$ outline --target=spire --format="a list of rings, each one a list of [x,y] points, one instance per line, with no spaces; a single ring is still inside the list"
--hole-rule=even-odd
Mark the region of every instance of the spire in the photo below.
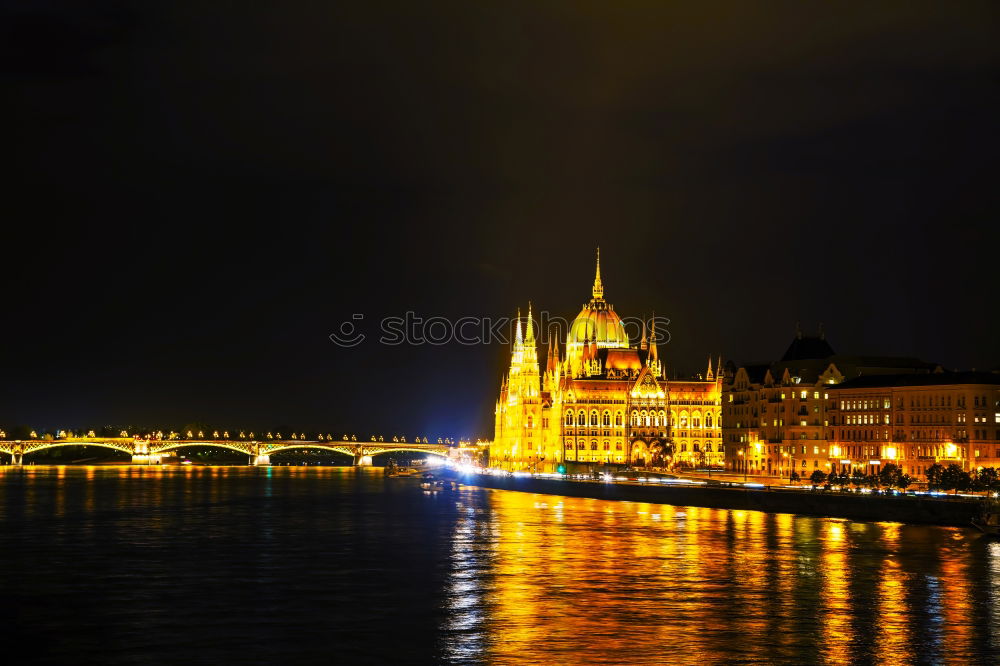
[[[651,320],[651,328],[649,344],[649,358],[653,360],[658,360],[658,351],[656,345],[655,318],[655,311]]]
[[[721,353],[718,358],[717,368],[716,373],[716,379],[719,380],[723,377],[722,371],[722,364]]]
[[[642,323],[642,335],[640,343],[640,350],[648,350],[648,343],[646,333],[646,323],[645,318]]]
[[[535,341],[533,321],[532,318],[532,308],[531,303],[529,300],[528,309],[527,329],[525,341],[528,345],[533,345]]]
[[[714,376],[712,366],[712,361],[710,353],[708,357],[706,376],[706,380],[710,381],[714,379]]]
[[[595,279],[592,291],[593,298],[598,299],[603,299],[603,285],[601,280],[600,267],[600,251],[598,246],[597,251],[597,255]]]
[[[519,307],[517,311],[516,327],[515,340],[515,344],[519,345],[523,343],[521,323],[521,317]]]
[[[558,343],[553,336],[549,343],[547,358],[547,371],[554,373],[558,364]]]

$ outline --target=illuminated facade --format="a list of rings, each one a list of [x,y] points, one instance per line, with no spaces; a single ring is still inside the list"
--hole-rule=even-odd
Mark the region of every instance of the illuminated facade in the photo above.
[[[976,372],[938,373],[926,375],[862,377],[847,381],[831,390],[829,403],[830,421],[828,438],[831,444],[831,465],[842,469],[860,466],[876,467],[887,462],[899,464],[905,473],[915,477],[924,475],[928,467],[936,463],[944,465],[957,464],[966,469],[1000,466],[1000,374]]]
[[[805,337],[799,331],[782,360],[771,364],[726,367],[723,390],[723,427],[727,470],[755,475],[788,476],[792,470],[807,478],[814,470],[843,472],[861,468],[866,473],[875,472],[888,461],[899,465],[911,476],[923,475],[929,465],[955,463],[967,468],[1000,465],[1000,375],[993,373],[944,373],[939,366],[910,358],[845,356],[835,354],[823,337]]]
[[[536,335],[530,307],[525,328],[518,317],[509,371],[502,381],[495,411],[495,434],[490,450],[491,465],[513,470],[551,471],[561,464],[611,464],[662,467],[672,465],[722,465],[720,366],[709,363],[706,375],[690,380],[668,380],[656,343],[655,320],[647,338],[644,325],[639,345],[632,346],[625,327],[611,304],[605,300],[598,258],[591,298],[568,328],[564,356],[555,340],[549,343],[544,373],[540,372]]]

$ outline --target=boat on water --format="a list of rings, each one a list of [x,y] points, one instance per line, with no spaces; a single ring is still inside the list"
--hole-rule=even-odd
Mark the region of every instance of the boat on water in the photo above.
[[[971,519],[971,524],[985,534],[991,536],[1000,536],[1000,501],[991,498],[984,501],[981,506],[981,511],[979,515]]]
[[[987,535],[994,536],[1000,536],[1000,511],[993,509],[986,509],[980,516],[976,517],[971,520],[972,525]]]
[[[384,469],[384,475],[387,477],[396,477],[417,476],[421,475],[424,471],[418,467],[404,467],[396,465],[394,461],[391,461]]]
[[[424,474],[421,483],[421,488],[427,491],[433,492],[458,490],[459,485],[456,481],[448,479],[436,478],[433,473],[428,472]]]

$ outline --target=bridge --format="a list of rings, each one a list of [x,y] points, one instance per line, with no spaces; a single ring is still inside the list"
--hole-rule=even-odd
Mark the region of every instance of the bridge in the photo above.
[[[252,465],[270,465],[270,454],[297,449],[319,449],[343,454],[352,457],[354,465],[370,465],[372,456],[389,452],[418,452],[444,457],[457,450],[446,444],[371,441],[367,442],[325,439],[310,440],[302,439],[240,440],[208,438],[178,439],[165,439],[133,437],[65,437],[50,439],[0,440],[0,452],[11,455],[13,464],[22,465],[24,455],[56,447],[67,446],[96,446],[120,451],[131,455],[134,464],[157,464],[161,461],[163,454],[187,447],[210,447],[225,448],[245,454],[253,460]]]

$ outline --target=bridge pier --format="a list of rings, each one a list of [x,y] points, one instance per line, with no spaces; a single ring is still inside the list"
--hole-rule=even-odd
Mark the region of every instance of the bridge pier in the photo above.
[[[23,465],[23,452],[14,452],[10,455],[12,455],[12,465],[21,466]]]
[[[372,466],[372,456],[368,455],[365,455],[361,452],[355,454],[353,464],[355,466]]]
[[[258,454],[254,456],[252,464],[254,466],[269,466],[270,464],[269,454]]]

